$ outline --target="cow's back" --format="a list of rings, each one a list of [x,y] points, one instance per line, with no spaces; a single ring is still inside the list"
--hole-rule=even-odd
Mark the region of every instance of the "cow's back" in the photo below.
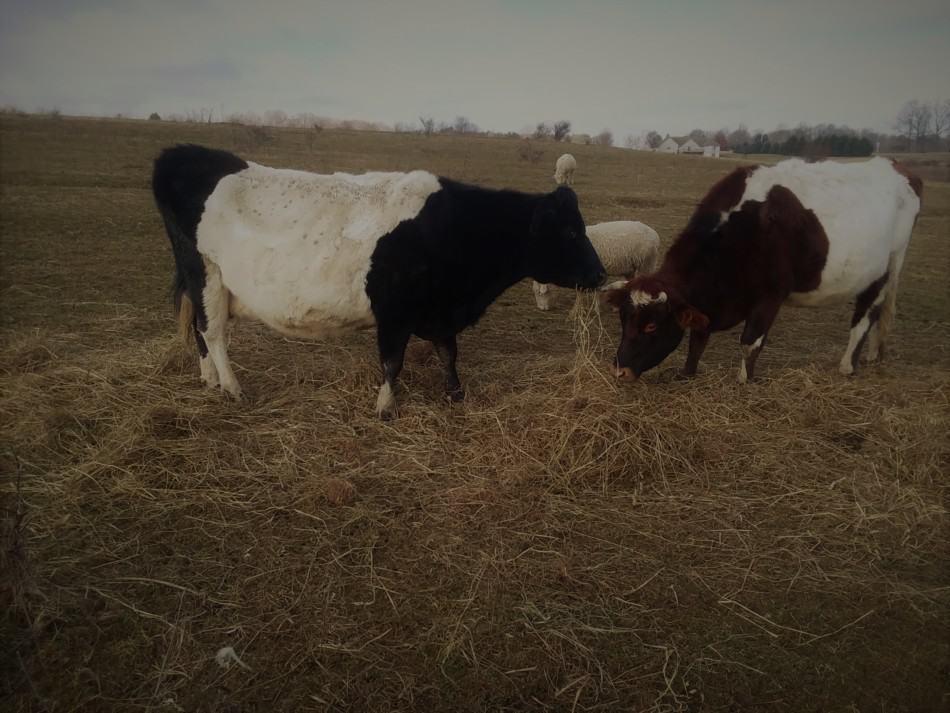
[[[791,190],[803,207],[815,214],[828,241],[828,251],[817,289],[795,294],[792,300],[800,304],[817,304],[854,295],[886,270],[891,255],[905,248],[910,236],[910,229],[903,229],[908,215],[915,216],[919,209],[919,200],[905,177],[896,171],[887,159],[875,158],[865,162],[841,163],[830,161],[807,163],[799,159],[791,159],[769,167],[760,167],[749,176],[740,205],[747,200],[764,200],[772,186],[781,185]]]

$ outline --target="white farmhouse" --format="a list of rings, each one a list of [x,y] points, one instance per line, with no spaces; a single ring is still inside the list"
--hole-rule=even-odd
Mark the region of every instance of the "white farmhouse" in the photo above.
[[[679,145],[676,140],[671,137],[667,136],[663,141],[656,149],[657,152],[668,153],[679,153]]]
[[[694,140],[690,138],[679,146],[679,153],[684,154],[703,154],[703,148]]]

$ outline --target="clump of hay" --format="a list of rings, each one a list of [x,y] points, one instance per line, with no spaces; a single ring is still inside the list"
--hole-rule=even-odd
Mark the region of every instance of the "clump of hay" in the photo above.
[[[540,700],[549,708],[604,709],[627,703],[640,710],[677,711],[758,698],[768,680],[791,701],[855,699],[857,688],[828,689],[826,677],[847,681],[897,650],[904,662],[872,692],[913,681],[923,703],[941,660],[938,640],[910,633],[936,625],[950,605],[941,568],[950,550],[946,516],[947,378],[940,371],[903,365],[899,380],[878,366],[848,380],[835,374],[832,355],[797,350],[795,336],[776,334],[761,361],[761,381],[742,388],[734,383],[737,351],[729,335],[714,340],[695,380],[677,379],[681,353],[634,385],[616,383],[610,372],[617,318],[582,298],[570,314],[534,312],[526,286],[523,306],[496,311],[461,341],[461,372],[469,397],[455,406],[443,399],[441,370],[428,345],[414,342],[408,350],[397,420],[381,423],[372,412],[378,376],[372,334],[311,345],[241,326],[232,343],[236,371],[258,399],[241,406],[201,387],[192,355],[181,356],[174,336],[113,342],[108,353],[98,351],[3,376],[3,438],[27,463],[22,495],[31,512],[26,542],[41,594],[55,604],[55,620],[39,634],[10,631],[34,684],[78,702],[86,684],[38,665],[54,653],[77,662],[93,630],[110,645],[92,651],[87,670],[121,672],[97,678],[103,698],[176,701],[186,709],[202,707],[209,689],[230,706],[245,700],[241,668],[208,666],[208,653],[227,643],[247,656],[266,696],[342,709],[457,709],[476,699],[496,710],[521,710]],[[826,667],[817,687],[800,688],[803,661]]]

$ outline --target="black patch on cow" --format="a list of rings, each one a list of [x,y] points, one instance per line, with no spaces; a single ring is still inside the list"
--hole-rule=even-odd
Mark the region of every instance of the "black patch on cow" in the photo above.
[[[372,255],[365,288],[378,324],[403,323],[410,332],[424,339],[451,337],[477,321],[500,294],[526,276],[567,287],[596,288],[605,273],[586,235],[574,192],[563,186],[547,195],[534,195],[505,190],[491,190],[440,178],[441,189],[430,195],[418,215],[399,224],[394,230],[380,238]]]
[[[187,294],[194,306],[195,314],[193,325],[200,354],[205,357],[207,349],[197,330],[206,328],[206,316],[201,297],[206,277],[203,262],[197,248],[196,232],[208,198],[223,177],[246,169],[248,165],[244,160],[226,151],[211,149],[196,145],[186,144],[165,149],[154,162],[152,185],[153,194],[172,247],[176,268],[173,286],[175,304],[178,309],[182,295]]]
[[[506,190],[492,190],[439,178],[441,189],[430,195],[416,216],[404,221],[377,241],[366,280],[366,290],[377,325],[380,356],[386,380],[392,384],[399,372],[406,342],[412,334],[441,346],[449,392],[462,393],[455,368],[455,337],[459,332],[478,321],[494,300],[512,285],[527,277],[561,286],[593,289],[607,276],[586,234],[574,191],[563,185],[550,194],[535,195]]]

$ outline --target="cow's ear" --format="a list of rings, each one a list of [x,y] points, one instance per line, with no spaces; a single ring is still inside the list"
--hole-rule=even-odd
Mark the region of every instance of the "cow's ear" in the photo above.
[[[707,316],[695,308],[687,304],[677,310],[675,314],[678,323],[682,329],[688,329],[692,330],[703,331],[707,329],[709,325],[709,320]]]

